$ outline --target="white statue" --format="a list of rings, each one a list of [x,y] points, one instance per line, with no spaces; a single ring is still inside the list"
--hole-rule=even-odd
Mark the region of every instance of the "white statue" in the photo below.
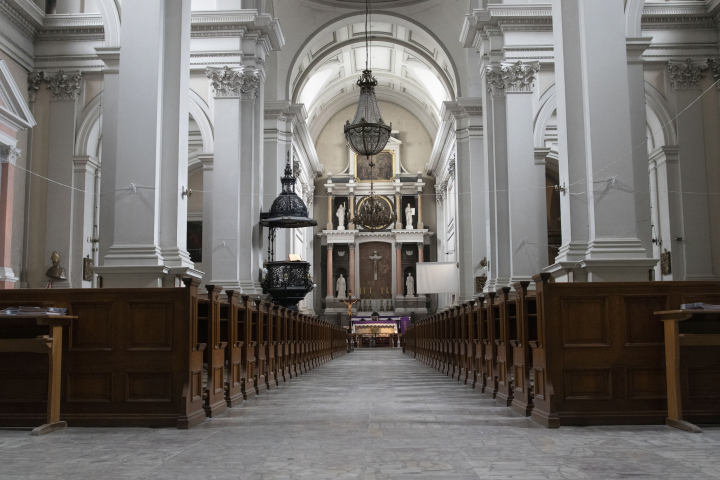
[[[345,220],[346,208],[345,203],[344,203],[339,206],[337,210],[336,215],[338,219],[338,230],[345,230]]]
[[[337,298],[342,299],[346,298],[346,281],[342,274],[341,273],[338,279],[337,278],[336,286],[337,294]]]
[[[415,209],[411,208],[410,204],[408,203],[406,208],[405,210],[406,224],[405,228],[408,229],[413,229],[413,224],[412,226],[413,218],[413,217],[415,213]]]
[[[415,283],[414,278],[413,278],[411,273],[408,273],[408,276],[406,280],[407,295],[405,296],[411,297],[415,295]]]

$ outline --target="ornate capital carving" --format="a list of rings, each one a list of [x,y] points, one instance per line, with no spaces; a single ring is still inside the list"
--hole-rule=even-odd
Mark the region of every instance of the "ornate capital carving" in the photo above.
[[[30,72],[28,75],[28,95],[30,103],[35,101],[36,94],[40,87],[45,77],[43,70],[38,72]]]
[[[707,64],[696,64],[689,58],[683,63],[679,63],[669,62],[668,66],[668,70],[670,77],[670,84],[674,91],[689,90],[700,90],[700,80],[705,77],[705,72],[708,68]]]
[[[531,92],[534,86],[534,82],[537,74],[540,69],[540,63],[525,64],[520,61],[516,63],[511,65],[504,65],[502,68],[506,91],[511,92]]]
[[[79,71],[77,74],[68,74],[61,70],[53,75],[46,75],[44,78],[47,84],[47,88],[52,91],[52,101],[65,100],[69,100],[73,101],[77,100],[80,94],[82,86],[82,75]]]
[[[243,100],[255,100],[258,96],[258,88],[260,84],[260,79],[256,71],[249,71],[243,74],[243,81],[241,89],[241,95]]]
[[[710,59],[708,63],[708,64],[711,69],[712,74],[715,81],[717,82],[720,78],[720,59]],[[720,83],[718,86],[719,90],[720,88]]]
[[[448,174],[451,178],[454,177],[456,169],[456,159],[454,156],[450,161],[448,167]]]
[[[487,84],[489,93],[495,95],[503,95],[504,93],[527,92],[532,92],[537,73],[540,69],[540,63],[524,64],[521,60],[513,64],[504,64],[500,67],[492,66],[488,67],[487,72]]]
[[[212,86],[215,93],[215,98],[236,97],[240,96],[240,91],[243,81],[242,72],[240,71],[230,69],[227,65],[223,69],[216,69],[208,67],[206,70],[206,75],[210,80]]]
[[[0,147],[0,163],[4,164],[5,163],[15,165],[21,153],[21,150],[11,146],[4,145]]]
[[[488,67],[486,73],[486,79],[488,94],[498,96],[503,96],[505,93],[505,83],[501,71],[496,67]]]

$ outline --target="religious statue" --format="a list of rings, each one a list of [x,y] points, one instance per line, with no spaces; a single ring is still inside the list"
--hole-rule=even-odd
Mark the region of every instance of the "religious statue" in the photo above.
[[[46,276],[50,278],[52,283],[53,280],[66,280],[67,278],[65,269],[59,265],[60,255],[54,250],[50,258],[52,262],[53,266],[49,268],[46,272]]]
[[[344,299],[346,295],[346,281],[342,274],[340,274],[340,275],[336,282],[337,298],[342,299]]]
[[[346,208],[345,203],[344,203],[339,206],[337,210],[336,215],[338,219],[338,230],[345,230],[345,222]]]
[[[415,295],[415,280],[410,272],[409,274],[408,272],[408,276],[406,280],[406,284],[407,294],[406,296],[411,297]]]
[[[408,203],[406,208],[405,209],[406,224],[405,228],[408,229],[413,229],[413,216],[415,213],[415,209],[411,208],[410,204]]]
[[[358,299],[352,300],[352,292],[348,292],[348,299],[343,301],[346,305],[348,309],[347,313],[349,317],[352,317],[352,309],[353,305],[359,301]]]

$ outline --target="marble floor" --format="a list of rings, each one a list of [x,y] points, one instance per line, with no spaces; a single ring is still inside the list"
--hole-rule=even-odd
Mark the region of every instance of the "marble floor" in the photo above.
[[[0,480],[30,479],[203,479],[363,479],[611,479],[626,478],[673,479],[720,479],[720,427],[705,428],[703,434],[692,434],[662,426],[640,427],[608,427],[545,429],[402,354],[398,349],[360,350],[324,365],[278,389],[267,392],[191,430],[159,429],[109,429],[71,428],[41,437],[33,437],[26,431],[0,430]]]

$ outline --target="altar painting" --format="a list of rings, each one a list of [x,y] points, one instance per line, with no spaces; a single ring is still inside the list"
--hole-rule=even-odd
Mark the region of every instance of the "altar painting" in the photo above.
[[[375,164],[373,180],[377,182],[390,181],[394,181],[395,165],[395,156],[393,152],[389,151],[384,151],[373,157],[372,157]],[[361,182],[370,182],[371,178],[370,158],[363,155],[355,155],[355,169],[356,181]]]

